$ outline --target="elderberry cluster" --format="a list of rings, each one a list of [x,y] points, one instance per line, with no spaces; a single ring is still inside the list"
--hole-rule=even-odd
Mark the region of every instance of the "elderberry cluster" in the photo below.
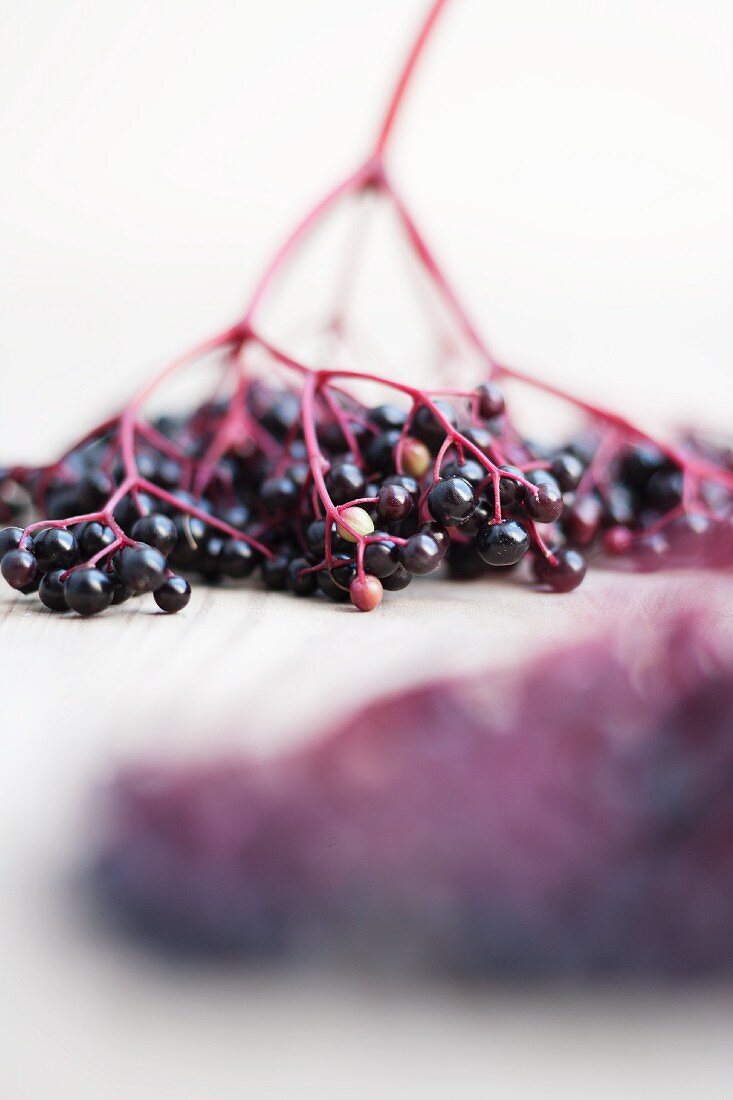
[[[612,450],[598,427],[556,448],[543,447],[521,436],[508,418],[503,393],[494,382],[448,399],[415,392],[411,403],[364,406],[341,390],[319,390],[310,434],[306,429],[304,397],[297,389],[252,382],[241,399],[204,404],[187,416],[161,416],[136,440],[133,469],[122,460],[119,420],[76,447],[51,467],[5,474],[5,496],[22,484],[36,508],[54,526],[9,527],[0,534],[0,567],[7,582],[21,593],[37,592],[48,609],[89,615],[148,591],[164,612],[177,612],[189,602],[191,574],[209,583],[244,580],[257,573],[263,586],[303,597],[318,594],[371,611],[383,597],[442,567],[450,578],[461,580],[506,573],[527,559],[534,582],[550,591],[569,592],[584,580],[587,553],[595,549],[629,558],[641,569],[676,560],[733,565],[732,493],[725,485],[703,479],[697,487],[698,507],[685,505],[683,467],[654,445],[621,439]],[[248,429],[229,446],[216,448],[236,416]],[[730,456],[715,455],[715,462],[730,470]]]
[[[177,534],[173,523],[166,515],[151,515],[138,519],[133,526],[133,539],[140,539],[110,555],[106,567],[86,564],[115,543],[115,535],[110,527],[96,521],[86,522],[69,528],[45,527],[31,536],[18,527],[7,528],[0,532],[0,571],[10,586],[24,594],[37,593],[44,606],[55,612],[73,611],[83,616],[94,615],[133,597],[152,592],[157,606],[166,613],[176,613],[188,604],[191,592],[188,581],[168,570],[166,558],[175,544]]]

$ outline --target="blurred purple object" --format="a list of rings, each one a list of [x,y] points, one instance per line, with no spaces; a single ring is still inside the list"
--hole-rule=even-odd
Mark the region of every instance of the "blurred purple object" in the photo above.
[[[137,933],[169,949],[214,956],[341,959],[396,969],[443,971],[470,976],[683,975],[730,972],[733,961],[733,662],[720,656],[703,624],[680,619],[623,658],[610,638],[549,655],[510,676],[493,674],[447,683],[435,683],[372,704],[322,740],[270,761],[233,757],[212,763],[129,769],[116,779],[94,882],[107,910]]]

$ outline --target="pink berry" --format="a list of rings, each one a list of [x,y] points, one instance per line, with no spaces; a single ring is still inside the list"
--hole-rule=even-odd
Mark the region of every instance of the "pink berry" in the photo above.
[[[377,608],[382,600],[384,590],[379,580],[375,577],[368,574],[361,577],[357,576],[350,586],[350,596],[352,604],[360,611],[369,612]]]

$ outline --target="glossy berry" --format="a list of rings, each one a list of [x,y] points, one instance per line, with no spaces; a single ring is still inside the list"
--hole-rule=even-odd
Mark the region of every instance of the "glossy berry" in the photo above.
[[[13,588],[19,590],[33,582],[37,571],[36,557],[29,550],[14,549],[6,552],[3,557],[0,566],[0,570],[7,583]]]
[[[352,559],[348,558],[344,555],[336,555],[335,560],[344,562],[343,564],[334,566],[331,570],[321,569],[315,575],[318,588],[328,598],[336,602],[347,602],[349,598],[349,591],[350,585],[356,573],[356,567]]]
[[[594,493],[588,493],[573,501],[564,510],[562,516],[562,527],[569,542],[582,547],[590,545],[594,540],[600,528],[604,510],[600,498]]]
[[[300,557],[294,559],[289,563],[286,574],[286,584],[289,591],[298,596],[309,596],[316,590],[317,580],[314,572],[304,572],[310,568],[310,563],[304,558]]]
[[[118,572],[120,580],[132,591],[136,593],[153,592],[164,583],[166,572],[166,561],[160,551],[148,546],[142,545],[125,548],[120,555]]]
[[[438,546],[441,556],[444,556],[450,547],[451,542],[449,534],[445,527],[436,522],[429,522],[421,525],[419,529],[419,533],[428,535],[435,541]]]
[[[382,484],[385,486],[394,485],[398,485],[406,489],[410,494],[415,502],[419,499],[420,493],[420,485],[417,479],[410,475],[404,473],[402,474],[392,474],[385,478]]]
[[[171,562],[178,568],[185,569],[194,569],[201,558],[208,529],[206,524],[199,518],[188,514],[179,514],[174,519],[177,535],[177,543],[170,557]]]
[[[122,499],[114,509],[114,517],[116,521],[125,532],[129,533],[140,515],[155,511],[157,507],[157,501],[147,493],[139,492],[136,499],[130,495]],[[52,516],[51,518],[63,518],[63,516],[59,517]]]
[[[33,544],[30,536],[24,536],[22,529],[18,527],[8,527],[0,531],[0,562],[7,552],[21,548],[31,550]]]
[[[571,452],[561,452],[552,460],[550,472],[557,482],[563,493],[575,490],[580,482],[585,468],[580,459]]]
[[[607,524],[617,526],[621,525],[628,526],[635,526],[637,519],[635,498],[632,491],[622,484],[613,484],[604,492],[604,520]]]
[[[398,484],[383,484],[379,490],[376,510],[378,518],[384,523],[394,523],[403,520],[412,512],[414,504],[412,495],[408,489]]]
[[[357,465],[351,462],[333,463],[325,479],[326,489],[335,505],[340,505],[363,496],[365,483],[364,475]]]
[[[390,576],[399,567],[398,547],[386,537],[382,541],[370,543],[366,546],[364,556],[364,567],[367,573],[376,577],[381,578]]]
[[[571,548],[560,548],[554,552],[555,561],[551,562],[541,554],[536,554],[533,560],[533,571],[538,582],[550,588],[555,592],[566,593],[571,591],[578,587],[584,578],[586,570],[585,560],[579,552]]]
[[[401,408],[393,404],[384,404],[372,409],[370,415],[370,420],[374,426],[382,430],[401,429],[406,421],[406,412]]]
[[[122,604],[137,594],[132,592],[113,572],[110,575],[113,585],[112,605],[114,606]]]
[[[251,546],[242,539],[225,538],[223,542],[220,560],[222,573],[227,577],[234,579],[243,579],[251,575],[256,565],[257,557]]]
[[[525,528],[515,520],[504,520],[498,523],[490,524],[480,530],[476,539],[476,550],[486,564],[497,567],[516,565],[528,551],[530,543],[529,536]]]
[[[74,530],[79,549],[79,557],[81,561],[86,561],[102,550],[111,545],[115,540],[115,536],[111,527],[98,521],[91,521],[81,525]]]
[[[376,472],[387,473],[394,469],[394,450],[401,438],[401,432],[395,429],[382,432],[372,438],[368,443],[365,450],[365,457],[370,469]]]
[[[197,566],[198,572],[210,583],[218,583],[224,574],[222,557],[226,538],[219,532],[215,530],[207,534],[203,544]]]
[[[443,556],[437,542],[429,533],[419,532],[409,538],[404,546],[400,548],[400,561],[411,575],[425,575],[431,573],[439,567]]]
[[[186,607],[189,602],[191,594],[191,586],[185,578],[174,575],[166,579],[162,585],[155,590],[154,595],[155,602],[162,611],[168,614],[174,614]]]
[[[523,478],[522,471],[513,465],[504,465],[499,467],[500,472],[515,475],[511,477],[500,477],[499,484],[499,496],[502,509],[517,506],[524,498],[526,489],[524,484],[516,478]],[[489,504],[493,509],[494,497],[493,481],[489,481],[485,489]]]
[[[68,569],[78,561],[79,555],[77,540],[72,532],[59,528],[48,528],[37,533],[33,539],[33,551],[40,571],[45,572],[56,569]]]
[[[400,591],[409,586],[412,580],[412,576],[400,562],[395,571],[387,577],[380,578],[383,590],[393,592]]]
[[[475,536],[481,528],[494,519],[493,507],[490,512],[487,502],[482,498],[476,503],[478,504],[468,519],[460,524],[461,533],[470,536]]]
[[[542,471],[536,471],[528,476],[536,482],[534,488],[526,491],[524,498],[524,506],[528,514],[539,523],[549,523],[559,518],[563,509],[563,497],[557,482],[548,474],[540,480],[539,475]]]
[[[484,426],[472,426],[463,430],[464,437],[484,454],[488,453],[494,441],[494,436],[488,427]]]
[[[422,403],[417,410],[412,421],[411,430],[412,434],[434,452],[437,452],[446,436],[446,429],[430,407]],[[433,405],[446,422],[455,428],[457,424],[457,417],[454,408],[444,400],[434,400]]]
[[[441,478],[447,478],[458,477],[464,479],[476,490],[489,475],[488,470],[479,462],[473,459],[469,459],[463,462],[452,461],[444,465],[441,472]]]
[[[271,514],[279,514],[287,511],[296,504],[299,494],[298,486],[288,477],[272,477],[265,480],[260,487],[260,501],[265,511]]]
[[[159,551],[164,557],[168,557],[177,544],[178,535],[175,523],[171,518],[160,513],[152,513],[137,520],[131,529],[131,537],[135,540],[150,546]]]
[[[476,506],[476,499],[471,483],[460,477],[449,477],[434,484],[428,494],[427,500],[430,513],[436,521],[446,526],[456,526],[469,518]]]
[[[500,415],[505,411],[505,402],[503,394],[500,388],[494,382],[487,382],[477,387],[476,391],[478,398],[478,410],[479,414],[483,419],[488,420]]]
[[[360,611],[367,612],[374,610],[382,600],[384,591],[383,586],[377,578],[370,575],[356,577],[352,582],[350,588],[350,598],[353,605]]]
[[[65,594],[65,584],[61,581],[64,570],[55,570],[44,575],[39,585],[39,598],[46,607],[55,612],[63,612],[68,610]]]
[[[110,606],[113,596],[114,586],[113,581],[109,574],[97,568],[83,568],[71,573],[65,583],[65,591],[66,603],[70,609],[83,616],[89,616],[100,613]]]

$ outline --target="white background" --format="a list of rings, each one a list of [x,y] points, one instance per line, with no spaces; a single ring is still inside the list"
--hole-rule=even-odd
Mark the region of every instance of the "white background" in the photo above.
[[[170,746],[178,739],[170,702],[183,690],[200,742],[211,745],[237,691],[270,675],[273,691],[256,695],[253,724],[274,736],[291,725],[300,704],[315,721],[320,686],[308,662],[287,666],[306,642],[309,655],[338,653],[356,698],[384,676],[429,669],[435,606],[458,665],[464,641],[474,663],[493,653],[497,626],[512,658],[538,636],[561,636],[587,624],[612,590],[592,580],[547,621],[546,603],[514,592],[407,595],[375,617],[333,619],[330,610],[226,591],[201,597],[196,611],[166,624],[122,609],[97,624],[55,623],[3,601],[0,672],[3,984],[13,1017],[0,1058],[0,1092],[5,1100],[290,1097],[312,1085],[322,1097],[390,1095],[529,1096],[693,1096],[718,1094],[731,1072],[729,996],[682,991],[668,997],[467,995],[291,984],[286,980],[174,976],[133,960],[82,930],[51,889],[85,792],[116,752],[147,743],[154,728]],[[392,75],[424,5],[421,0],[200,0],[23,0],[0,0],[0,460],[42,461],[70,436],[114,408],[157,364],[240,312],[257,273],[296,215],[365,154]],[[518,0],[454,0],[427,55],[396,135],[392,169],[490,341],[504,358],[622,409],[644,423],[696,420],[726,429],[733,411],[731,297],[733,286],[733,6],[729,0]],[[627,584],[613,593],[632,622],[638,610]],[[290,702],[277,687],[282,664],[294,669]],[[665,598],[639,582],[649,614]],[[205,686],[191,673],[205,655]]]

